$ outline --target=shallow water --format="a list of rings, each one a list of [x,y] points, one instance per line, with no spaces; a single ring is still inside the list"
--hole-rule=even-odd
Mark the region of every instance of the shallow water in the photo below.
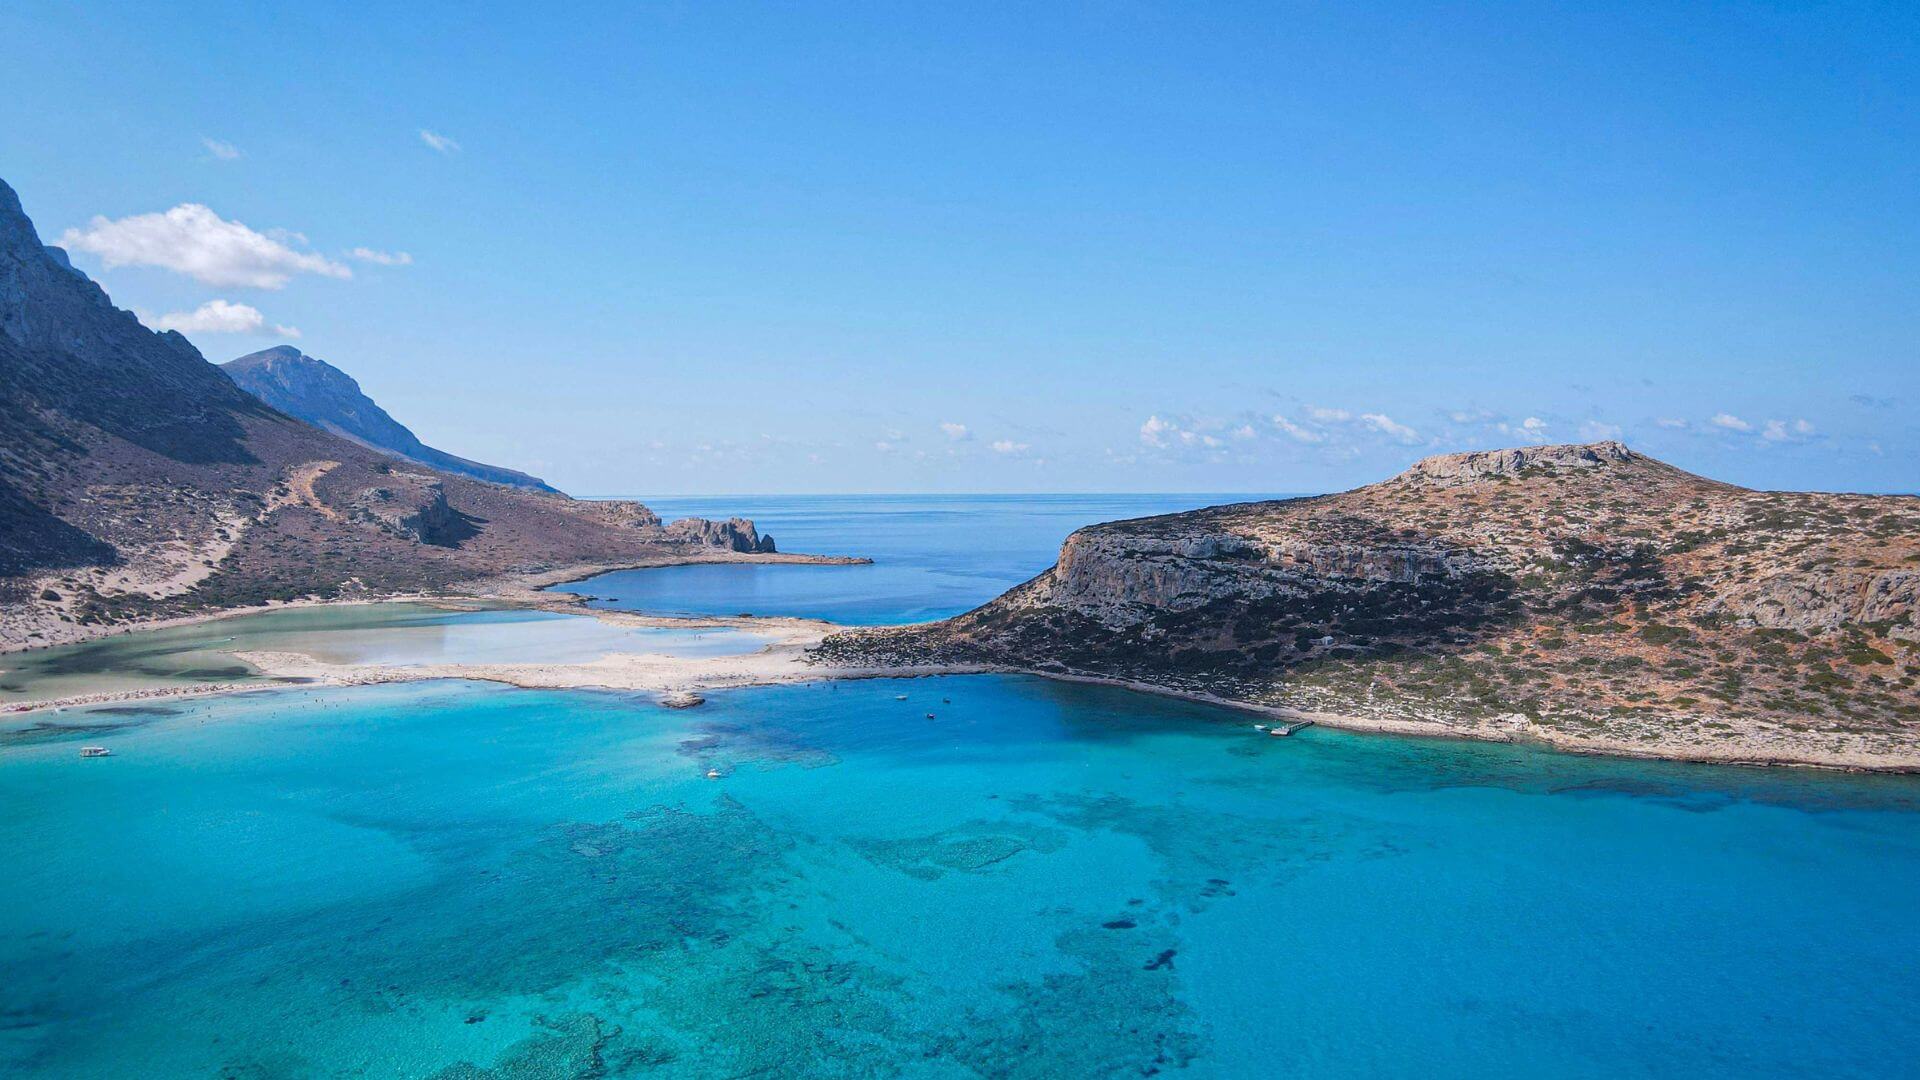
[[[870,566],[703,565],[616,572],[562,587],[598,596],[594,606],[659,613],[721,615],[746,613],[820,618],[851,625],[893,624],[944,618],[976,607],[1051,566],[1066,535],[1083,525],[1257,498],[1247,495],[1174,494],[1170,495],[967,495],[785,496],[645,499],[663,518],[748,516],[785,551],[868,557]]]
[[[80,736],[52,734],[0,750],[0,1073],[63,1076],[873,1075],[1137,1076],[1159,1069],[1201,1076],[1886,1075],[1910,1068],[1919,1049],[1920,782],[1891,778],[1586,759],[1500,746],[1306,732],[1285,740],[1257,734],[1245,715],[1107,690],[1004,676],[789,686],[721,693],[682,713],[630,695],[525,691],[449,682],[327,692],[281,691],[106,716],[115,758],[80,760]]]
[[[78,644],[0,656],[0,704],[143,688],[260,680],[255,669],[233,656],[234,651],[299,651],[329,662],[413,666],[446,663],[554,663],[588,661],[611,652],[643,652],[692,657],[734,655],[757,651],[769,642],[764,636],[722,628],[640,628],[613,626],[591,617],[527,610],[451,611],[424,604],[391,603],[297,608],[241,616],[185,626],[135,632]]]

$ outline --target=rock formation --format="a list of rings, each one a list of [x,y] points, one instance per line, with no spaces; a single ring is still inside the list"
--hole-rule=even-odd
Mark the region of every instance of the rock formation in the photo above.
[[[305,355],[292,346],[282,345],[242,356],[221,366],[223,372],[245,391],[279,411],[376,450],[426,466],[495,483],[552,493],[556,490],[537,478],[511,469],[480,463],[428,446],[363,393],[356,380],[324,361]]]
[[[1610,442],[1434,456],[1381,484],[1323,497],[1234,505],[1084,528],[1067,538],[1055,567],[978,610],[929,627],[847,633],[828,640],[819,657],[832,662],[968,663],[1113,677],[1245,701],[1428,724],[1478,734],[1523,732],[1565,743],[1671,750],[1677,738],[1702,755],[1817,760],[1920,758],[1920,498],[1750,491],[1695,476]]]
[[[773,553],[777,550],[772,536],[760,536],[751,520],[736,517],[723,522],[692,518],[677,520],[666,527],[668,535],[692,543],[743,553]]]

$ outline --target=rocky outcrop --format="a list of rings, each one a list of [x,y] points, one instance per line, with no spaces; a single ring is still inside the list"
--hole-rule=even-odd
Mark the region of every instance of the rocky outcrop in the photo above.
[[[397,537],[439,547],[455,547],[478,532],[472,522],[449,505],[443,482],[429,475],[392,473],[384,484],[358,491],[350,504],[353,514]]]
[[[246,355],[221,365],[225,374],[248,393],[280,411],[368,447],[433,468],[464,475],[489,482],[552,493],[556,491],[540,479],[515,470],[477,462],[428,446],[363,393],[357,381],[338,369],[291,346],[282,345]]]
[[[581,504],[583,512],[589,513],[615,527],[648,530],[658,529],[663,525],[659,515],[641,503],[628,500],[596,500]]]
[[[850,632],[827,639],[817,654],[823,661],[852,664],[973,664],[1102,676],[1264,704],[1472,727],[1498,719],[1559,738],[1624,726],[1635,740],[1659,740],[1674,729],[1704,743],[1755,724],[1828,729],[1830,741],[1920,751],[1920,498],[1749,491],[1693,475],[1611,442],[1527,448],[1430,457],[1390,480],[1336,495],[1230,506],[1088,527],[1067,538],[1055,567],[979,609],[931,626]]]
[[[1431,456],[1416,463],[1400,478],[1407,481],[1430,481],[1443,484],[1471,483],[1488,478],[1519,475],[1530,469],[1588,469],[1627,464],[1644,460],[1617,440],[1589,444],[1547,445]]]
[[[1706,610],[1728,615],[1761,628],[1834,631],[1850,624],[1910,623],[1920,607],[1920,570],[1855,571],[1839,570],[1827,573],[1780,572],[1751,583],[1736,584],[1706,605]]]
[[[697,518],[680,519],[668,525],[666,531],[669,537],[684,543],[743,553],[773,553],[777,550],[772,535],[760,536],[751,520],[736,517],[720,522]]]

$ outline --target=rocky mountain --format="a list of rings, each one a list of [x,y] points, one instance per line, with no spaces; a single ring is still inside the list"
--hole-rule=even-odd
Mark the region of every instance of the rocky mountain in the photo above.
[[[302,597],[347,597],[457,590],[474,580],[600,566],[746,557],[736,540],[752,523],[669,531],[644,505],[574,501],[556,493],[522,490],[408,462],[293,418],[245,392],[177,333],[152,333],[38,237],[12,189],[0,182],[0,648],[65,639],[140,620]]]
[[[818,656],[827,663],[973,664],[1132,681],[1164,689],[1331,715],[1336,723],[1505,739],[1534,738],[1571,748],[1689,757],[1920,767],[1920,498],[1753,491],[1695,476],[1611,442],[1429,457],[1389,481],[1331,496],[1234,505],[1090,527],[1070,535],[1054,568],[981,608],[940,624],[836,635]]]
[[[423,444],[414,433],[363,393],[356,380],[344,372],[293,347],[282,345],[241,356],[220,366],[222,371],[245,391],[283,413],[360,444],[421,465],[482,480],[552,493],[556,490],[541,480],[519,471],[469,460]]]

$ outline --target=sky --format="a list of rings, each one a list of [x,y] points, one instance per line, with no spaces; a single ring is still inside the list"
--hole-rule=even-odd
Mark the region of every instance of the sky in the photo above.
[[[1920,473],[1920,5],[962,4],[84,4],[15,0],[0,9],[0,168],[43,234],[149,325],[179,328],[214,362],[285,341],[343,369],[430,445],[538,474],[574,494],[1334,490],[1383,478],[1428,453],[1610,437],[1694,471],[1754,487],[1916,492]]]

